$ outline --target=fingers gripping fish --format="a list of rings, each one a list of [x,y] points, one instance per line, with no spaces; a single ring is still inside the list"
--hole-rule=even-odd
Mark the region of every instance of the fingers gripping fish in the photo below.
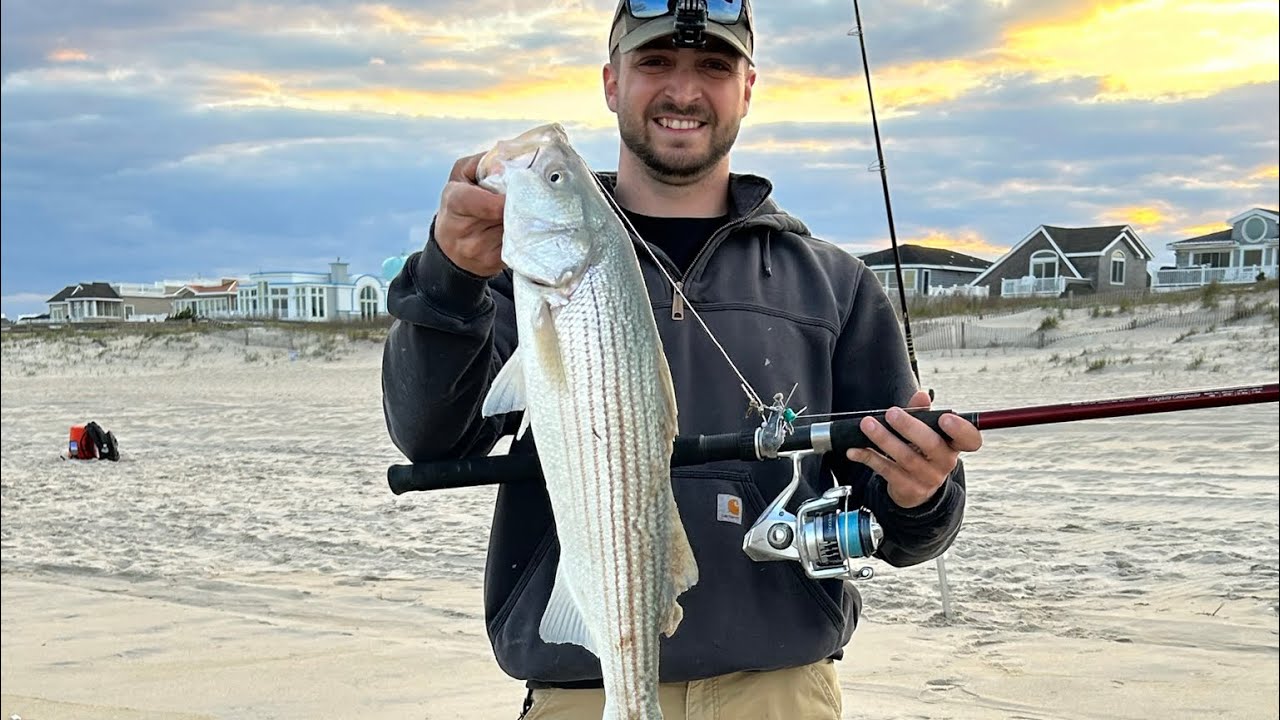
[[[509,141],[500,142],[480,161],[480,185],[505,195],[502,260],[513,272],[519,346],[495,379],[482,409],[486,416],[524,410],[524,422],[534,428],[561,547],[554,589],[539,628],[544,641],[582,645],[599,658],[606,698],[604,719],[660,719],[657,694],[660,635],[673,635],[683,618],[678,596],[698,582],[698,570],[672,494],[669,462],[678,421],[674,390],[632,239],[559,124],[537,127]]]

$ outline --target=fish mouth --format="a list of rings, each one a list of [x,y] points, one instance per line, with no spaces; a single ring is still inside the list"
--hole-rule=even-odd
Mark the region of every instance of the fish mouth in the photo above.
[[[495,192],[504,192],[506,184],[506,172],[511,168],[532,169],[543,147],[509,141],[501,141],[481,158],[476,171],[477,184]]]

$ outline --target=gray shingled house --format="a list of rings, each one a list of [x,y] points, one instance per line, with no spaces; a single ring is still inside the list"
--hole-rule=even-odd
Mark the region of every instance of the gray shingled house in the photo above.
[[[1225,284],[1252,283],[1260,276],[1276,279],[1280,240],[1280,211],[1272,209],[1252,208],[1227,220],[1228,228],[1218,231],[1169,243],[1166,247],[1174,253],[1176,267],[1160,269],[1154,273],[1153,289],[1160,291],[1193,288],[1216,282]]]
[[[1082,295],[1145,290],[1150,283],[1147,265],[1155,256],[1129,225],[1070,228],[1041,225],[1025,237],[974,280],[971,284],[986,286],[991,296],[1014,297]]]

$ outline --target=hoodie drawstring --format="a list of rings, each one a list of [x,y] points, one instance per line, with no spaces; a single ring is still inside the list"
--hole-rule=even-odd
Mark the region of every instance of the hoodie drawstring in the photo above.
[[[760,228],[763,235],[761,246],[761,252],[764,276],[768,277],[772,277],[771,250],[770,238],[772,233],[766,228]]]

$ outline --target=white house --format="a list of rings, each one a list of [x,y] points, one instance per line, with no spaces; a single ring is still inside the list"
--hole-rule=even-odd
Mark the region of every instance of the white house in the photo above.
[[[348,263],[338,261],[329,264],[330,272],[272,271],[253,273],[238,282],[236,294],[236,315],[243,317],[270,318],[314,322],[373,319],[386,313],[386,294],[387,282],[376,275],[362,274],[351,276],[348,271]]]
[[[175,315],[189,310],[198,317],[207,318],[227,318],[236,316],[239,280],[232,278],[223,278],[216,284],[196,282],[186,283],[171,295],[172,310]]]

